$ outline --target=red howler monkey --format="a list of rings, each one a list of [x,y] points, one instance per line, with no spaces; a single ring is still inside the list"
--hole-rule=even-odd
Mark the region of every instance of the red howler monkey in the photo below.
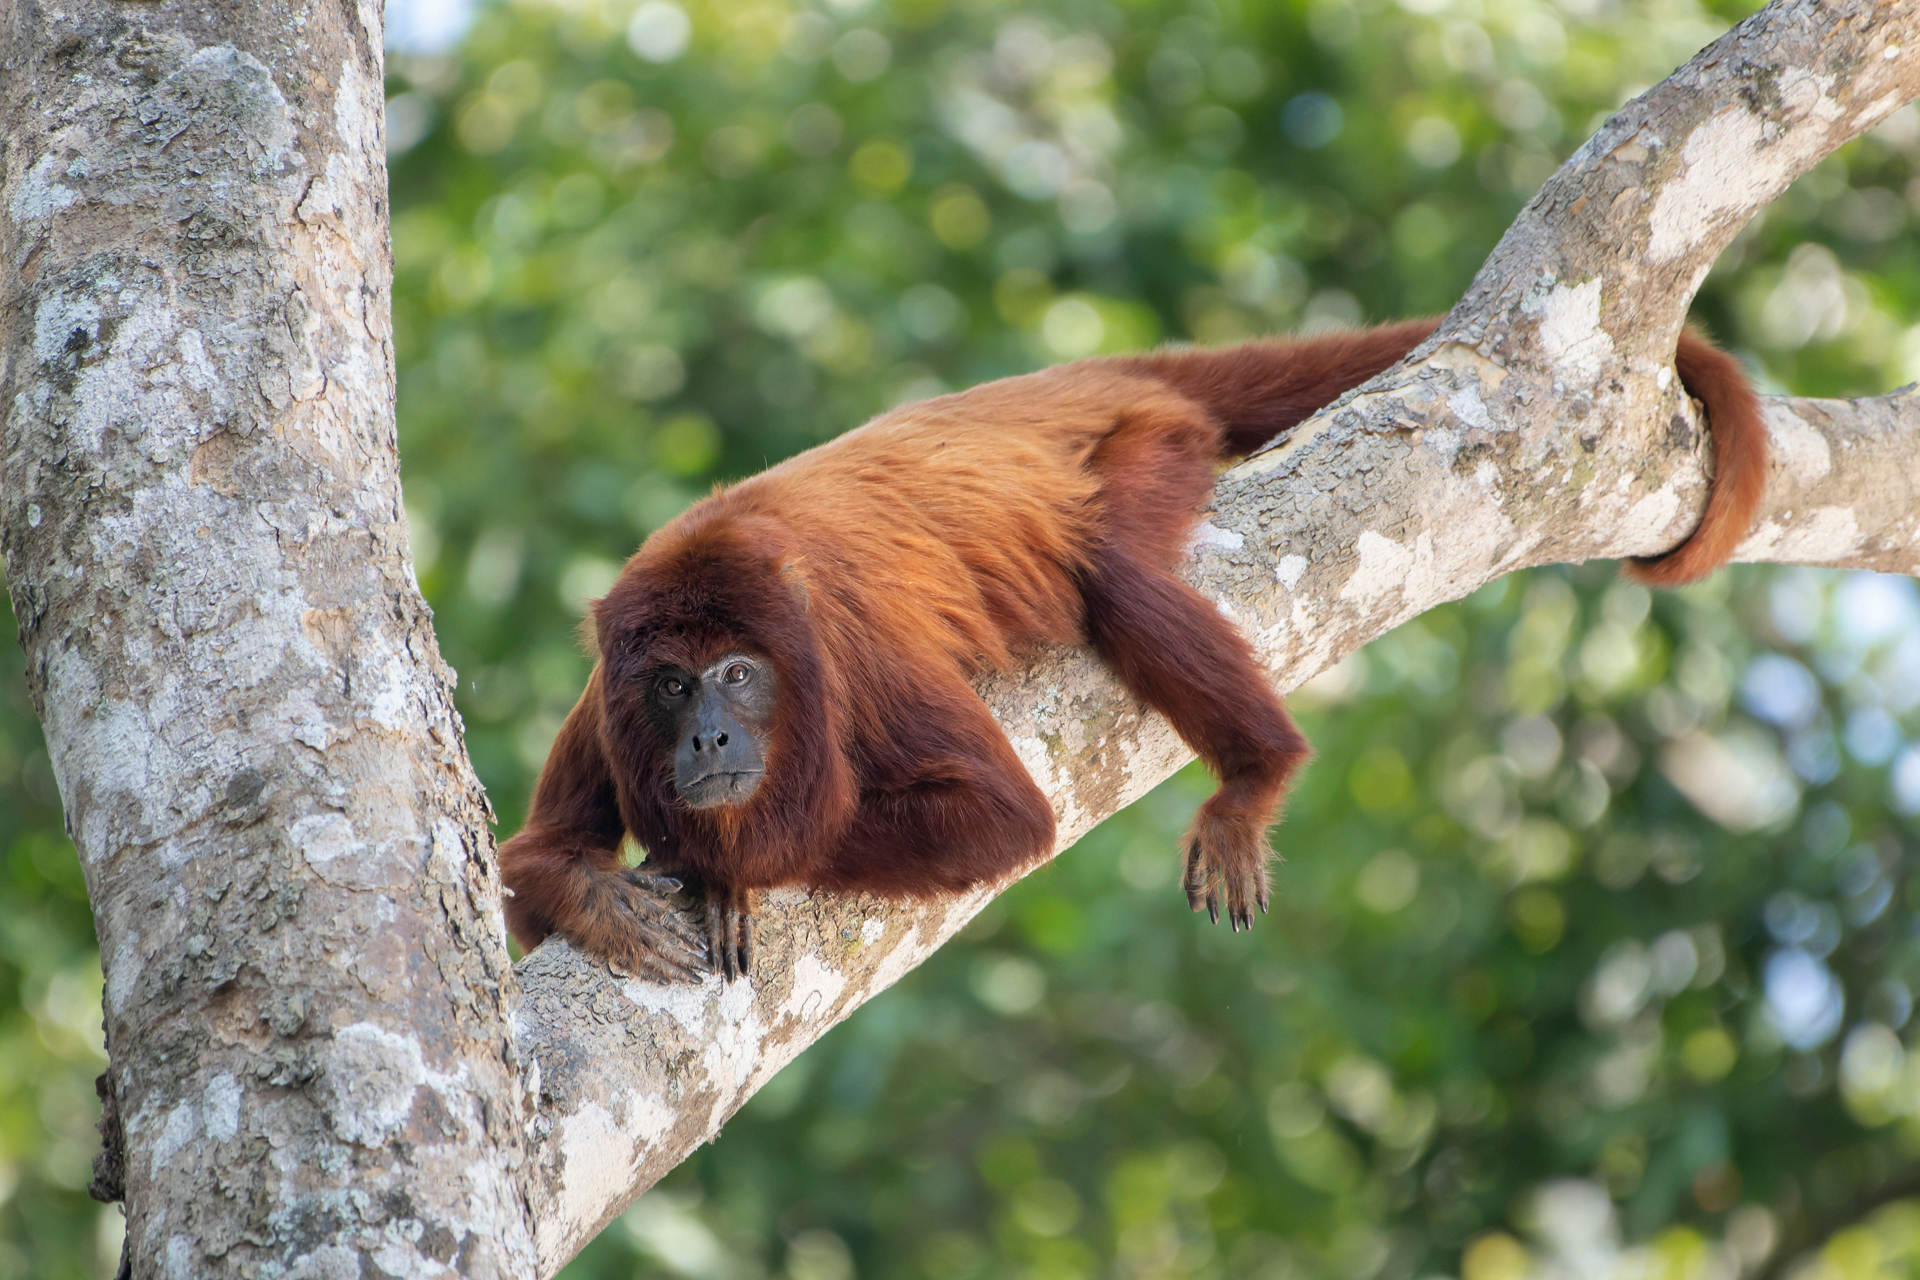
[[[729,980],[749,967],[754,893],[783,883],[911,897],[957,891],[1005,877],[1048,854],[1054,814],[968,681],[1030,642],[1090,643],[1129,689],[1164,715],[1221,779],[1185,838],[1185,889],[1192,907],[1246,928],[1267,904],[1268,827],[1288,780],[1310,751],[1240,633],[1172,571],[1223,459],[1246,454],[1397,361],[1436,327],[1420,319],[1357,332],[1079,362],[903,407],[698,503],[646,541],[593,612],[599,660],[540,777],[525,828],[499,850],[511,931],[529,949],[557,931],[588,952],[657,979],[696,978],[701,957]],[[1687,543],[1626,570],[1650,584],[1689,582],[1723,563],[1749,525],[1763,487],[1767,447],[1757,401],[1735,360],[1690,332],[1679,339],[1677,372],[1707,409],[1717,465],[1705,517]],[[707,945],[664,898],[687,874],[706,895]],[[624,868],[618,851],[627,832],[648,851],[644,870]]]

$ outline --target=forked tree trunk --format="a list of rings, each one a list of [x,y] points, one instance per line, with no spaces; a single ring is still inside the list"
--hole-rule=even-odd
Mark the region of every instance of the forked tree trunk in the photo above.
[[[435,1274],[442,1263],[465,1274],[525,1277],[536,1271],[527,1190],[529,1079],[509,1025],[512,991],[485,800],[466,758],[447,673],[411,573],[396,456],[380,8],[282,2],[163,6],[11,0],[1,6],[0,405],[5,406],[3,547],[34,698],[88,882],[103,956],[110,1088],[124,1132],[130,1254],[136,1276]]]
[[[486,813],[408,559],[395,456],[378,11],[269,1],[186,8],[13,0],[0,10],[0,536],[35,698],[92,898],[105,971],[111,1095],[123,1124],[132,1269],[143,1276],[549,1275],[808,1043],[927,956],[991,895],[920,907],[783,892],[768,902],[761,962],[750,983],[665,989],[612,974],[556,943],[508,971]],[[1251,634],[1286,689],[1401,621],[1526,564],[1658,552],[1685,537],[1702,503],[1707,446],[1665,362],[1693,291],[1737,228],[1804,170],[1920,92],[1920,0],[1779,0],[1614,117],[1530,203],[1440,333],[1411,361],[1225,477],[1188,574]],[[1769,404],[1777,463],[1767,508],[1744,559],[1920,570],[1920,403],[1911,398]],[[1178,768],[1188,753],[1084,654],[1060,653],[983,691],[1060,815],[1062,846]]]

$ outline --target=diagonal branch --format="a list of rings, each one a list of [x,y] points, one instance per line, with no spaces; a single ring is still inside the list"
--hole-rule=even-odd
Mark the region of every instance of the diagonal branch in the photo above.
[[[1440,331],[1413,358],[1222,477],[1186,574],[1251,636],[1285,691],[1401,622],[1523,566],[1657,553],[1684,539],[1705,502],[1708,445],[1669,365],[1686,306],[1715,258],[1749,217],[1809,167],[1920,93],[1920,0],[1841,3],[1781,0],[1745,22],[1609,121],[1531,201]],[[794,1055],[934,951],[993,895],[907,906],[796,892],[771,895],[763,907],[763,959],[751,983],[665,988],[611,974],[557,943],[521,963],[520,1045],[541,1073],[536,1217],[542,1265],[550,1274],[638,1194],[684,1158]],[[1864,401],[1770,400],[1766,412],[1776,454],[1769,498],[1739,558],[1908,571],[1920,569],[1920,402],[1907,395]],[[1060,652],[1019,673],[983,681],[982,693],[1057,811],[1061,849],[1188,761],[1188,750],[1084,652]]]

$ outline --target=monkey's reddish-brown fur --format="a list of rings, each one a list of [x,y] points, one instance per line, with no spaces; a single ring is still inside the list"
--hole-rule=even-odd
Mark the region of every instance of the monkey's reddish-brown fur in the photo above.
[[[698,877],[712,899],[737,902],[753,890],[791,883],[904,897],[943,893],[1002,878],[1050,851],[1054,815],[968,682],[982,666],[1004,666],[1033,642],[1091,643],[1129,688],[1161,712],[1222,779],[1187,839],[1187,888],[1195,906],[1224,904],[1237,925],[1265,902],[1266,827],[1307,748],[1241,635],[1172,572],[1222,458],[1247,453],[1403,357],[1436,323],[1422,319],[1360,332],[1082,362],[907,406],[698,503],[646,542],[594,613],[600,661],[543,770],[526,828],[500,850],[511,929],[529,947],[557,930],[593,953],[647,967],[632,920],[659,907],[621,878],[617,850],[624,830],[647,848],[649,869]],[[648,672],[670,662],[695,671],[736,649],[766,657],[778,681],[764,783],[743,807],[695,810],[675,799],[670,751],[640,707]],[[1697,534],[1678,550],[1629,570],[1646,582],[1686,581],[1722,563],[1750,522],[1764,474],[1765,445],[1756,402],[1733,359],[1688,333],[1677,360],[1684,383],[1707,403],[1718,462],[1710,506]]]

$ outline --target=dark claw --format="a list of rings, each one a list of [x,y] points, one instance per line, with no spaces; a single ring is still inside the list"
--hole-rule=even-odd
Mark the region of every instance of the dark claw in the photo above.
[[[1211,923],[1217,925],[1219,918],[1219,906],[1217,896],[1213,894],[1209,894],[1206,900],[1206,905]]]

